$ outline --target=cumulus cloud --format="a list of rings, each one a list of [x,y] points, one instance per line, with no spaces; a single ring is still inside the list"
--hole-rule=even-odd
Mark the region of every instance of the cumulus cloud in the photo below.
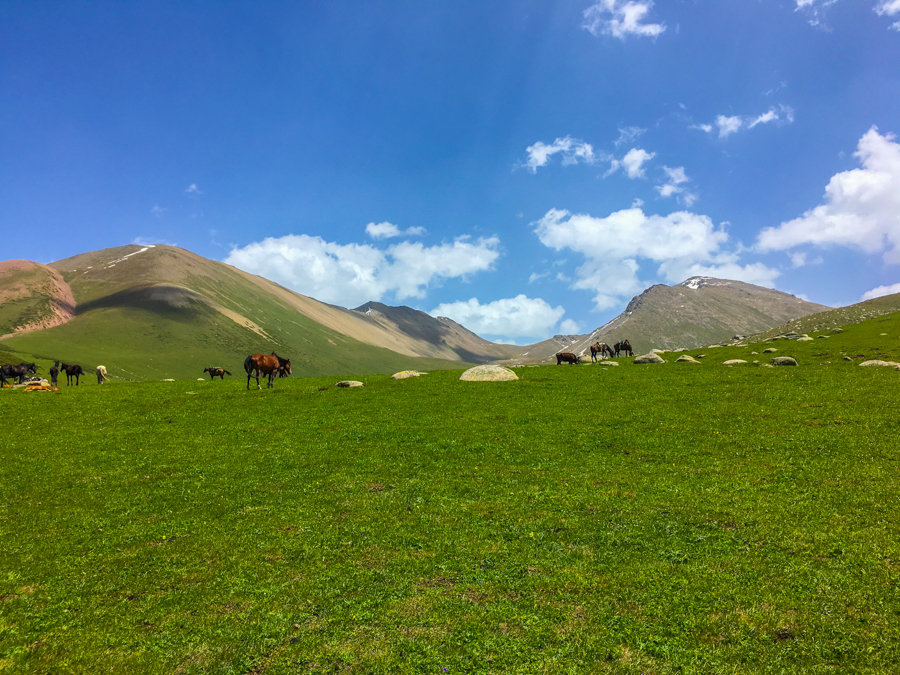
[[[900,283],[896,283],[896,284],[880,286],[866,292],[861,298],[862,301],[893,294],[900,293]]]
[[[715,227],[709,217],[685,211],[676,212],[665,216],[645,214],[640,208],[629,208],[601,218],[583,214],[572,214],[565,210],[552,209],[541,219],[532,224],[538,237],[544,245],[557,250],[569,249],[584,256],[586,262],[577,269],[573,288],[593,291],[596,308],[602,310],[615,306],[621,299],[642,289],[645,285],[638,278],[641,258],[659,266],[657,272],[672,284],[694,275],[718,276],[769,285],[779,273],[760,264],[739,265],[737,253],[723,249],[729,238],[724,229]]]
[[[660,196],[665,198],[677,195],[687,206],[691,206],[697,199],[696,195],[687,191],[684,184],[690,181],[685,172],[684,167],[677,167],[673,168],[666,166],[662,166],[667,178],[665,183],[655,187]]]
[[[795,11],[801,11],[806,14],[810,25],[819,28],[828,29],[824,23],[824,18],[827,10],[830,6],[835,4],[838,0],[796,0],[796,6]]]
[[[647,16],[653,6],[653,0],[601,0],[583,11],[584,22],[581,26],[595,36],[606,34],[624,40],[629,36],[648,37],[656,38],[666,30],[666,25],[658,23],[646,23]]]
[[[627,126],[629,127],[619,128],[619,137],[614,141],[614,145],[618,147],[621,145],[631,143],[647,131],[646,129],[635,126]]]
[[[656,153],[649,153],[642,149],[638,148],[633,148],[625,155],[621,161],[629,178],[635,179],[644,177],[645,172],[643,168],[643,164],[653,158]]]
[[[562,165],[569,165],[579,163],[594,164],[597,160],[592,145],[578,139],[573,139],[570,135],[563,138],[557,138],[551,145],[539,141],[525,149],[529,156],[522,165],[533,173],[540,167],[546,166],[553,155],[560,154],[562,158]]]
[[[412,227],[402,230],[397,226],[386,221],[381,223],[370,222],[366,227],[367,234],[374,239],[382,239],[395,237],[403,235],[403,234],[413,236],[424,234],[426,230],[424,227]]]
[[[268,238],[231,251],[224,261],[248,272],[262,275],[287,287],[324,302],[353,307],[370,300],[379,300],[391,293],[398,301],[410,297],[423,298],[427,288],[446,279],[462,277],[490,269],[499,255],[499,240],[495,237],[472,240],[463,236],[449,243],[426,247],[419,243],[401,242],[384,249],[365,244],[338,244],[308,235],[288,235],[280,238]]]
[[[875,6],[875,12],[880,16],[886,15],[892,17],[900,14],[900,0],[882,0]],[[900,21],[892,23],[891,28],[894,30],[900,31]]]
[[[433,316],[446,316],[463,325],[479,335],[495,335],[510,338],[526,338],[545,337],[553,333],[553,328],[566,312],[562,306],[553,307],[541,298],[533,299],[521,294],[513,298],[502,299],[482,304],[474,297],[466,301],[441,304],[429,313]]]
[[[824,203],[806,212],[802,216],[775,227],[766,228],[758,235],[757,246],[759,251],[787,250],[803,244],[812,244],[820,247],[841,246],[859,249],[868,254],[882,253],[885,263],[900,264],[900,147],[893,134],[881,135],[874,126],[860,138],[855,155],[863,168],[838,173],[831,178],[825,190]]]
[[[771,108],[767,111],[756,116],[718,115],[713,124],[697,124],[689,127],[710,133],[718,129],[718,138],[725,138],[739,131],[752,129],[759,125],[768,123],[789,124],[794,121],[794,111],[790,106],[780,105]]]

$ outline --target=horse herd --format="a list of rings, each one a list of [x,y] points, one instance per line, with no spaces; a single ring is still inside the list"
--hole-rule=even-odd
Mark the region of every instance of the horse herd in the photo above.
[[[261,389],[259,378],[260,374],[268,376],[267,388],[274,388],[274,377],[286,377],[291,374],[290,359],[284,359],[273,352],[269,355],[257,353],[249,356],[245,359],[244,366],[247,376],[247,389],[250,389],[250,381],[254,376],[254,371],[257,385],[257,389]],[[211,380],[218,376],[224,381],[224,375],[232,375],[229,371],[219,367],[206,367],[203,372],[209,373]]]
[[[630,343],[628,339],[615,343],[611,348],[608,344],[598,342],[590,346],[592,362],[597,362],[599,353],[599,359],[617,357],[622,353],[626,356],[634,356],[633,351]],[[561,352],[556,354],[557,361],[557,365],[564,363],[577,364],[582,362],[579,356],[570,352]]]
[[[35,363],[27,363],[23,362],[17,365],[7,364],[0,366],[0,386],[9,384],[9,380],[21,384],[25,383],[26,376],[37,374],[37,367]],[[71,385],[73,378],[77,387],[81,376],[86,375],[81,365],[62,363],[57,359],[54,364],[49,370],[51,385],[56,386],[60,372],[65,372],[67,379],[67,385]],[[107,378],[106,368],[101,365],[96,368],[98,383],[103,383]]]

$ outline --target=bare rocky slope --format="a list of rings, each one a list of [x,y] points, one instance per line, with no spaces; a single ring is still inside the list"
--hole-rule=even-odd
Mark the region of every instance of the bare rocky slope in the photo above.
[[[22,260],[11,260],[0,263],[0,336],[33,331],[52,327],[66,322],[74,316],[75,302],[71,289],[59,272],[51,267],[30,261]]]
[[[826,306],[806,301],[786,293],[742,282],[708,277],[694,277],[674,286],[654,285],[632,299],[623,313],[591,333],[571,342],[567,351],[588,354],[589,345],[599,341],[611,344],[628,338],[636,353],[645,353],[655,348],[669,350],[681,348],[691,349],[729,340],[736,334],[747,335],[764,331],[796,318],[830,309]]]

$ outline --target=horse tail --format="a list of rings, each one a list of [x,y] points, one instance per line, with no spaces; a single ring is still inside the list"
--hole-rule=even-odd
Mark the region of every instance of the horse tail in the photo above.
[[[252,358],[252,354],[245,359],[244,366],[245,370],[249,377],[250,374],[252,370],[252,363],[251,365]]]
[[[225,374],[232,375],[229,371],[223,369],[223,371]]]

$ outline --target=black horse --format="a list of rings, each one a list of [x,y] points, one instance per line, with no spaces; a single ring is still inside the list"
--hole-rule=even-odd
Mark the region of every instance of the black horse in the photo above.
[[[618,342],[613,346],[614,352],[616,357],[619,357],[620,352],[624,352],[625,356],[634,356],[634,354],[630,343],[626,338],[626,340]]]
[[[570,352],[562,352],[556,354],[557,362],[557,366],[563,363],[576,364],[581,363],[580,357]]]
[[[8,378],[18,382],[18,384],[22,384],[28,374],[36,374],[37,370],[36,363],[22,363],[16,365],[6,364],[0,367],[0,376],[5,383]]]
[[[204,373],[209,372],[211,380],[218,376],[223,380],[225,374],[231,375],[231,373],[223,368],[213,367],[204,368]]]
[[[84,373],[82,366],[75,364],[71,365],[64,363],[62,363],[59,368],[66,373],[67,379],[67,386],[71,386],[71,379],[75,378],[77,387],[79,384],[79,379]]]
[[[49,373],[51,378],[51,386],[57,386],[58,382],[58,375],[60,371],[60,361],[56,360],[53,366],[49,369]]]

